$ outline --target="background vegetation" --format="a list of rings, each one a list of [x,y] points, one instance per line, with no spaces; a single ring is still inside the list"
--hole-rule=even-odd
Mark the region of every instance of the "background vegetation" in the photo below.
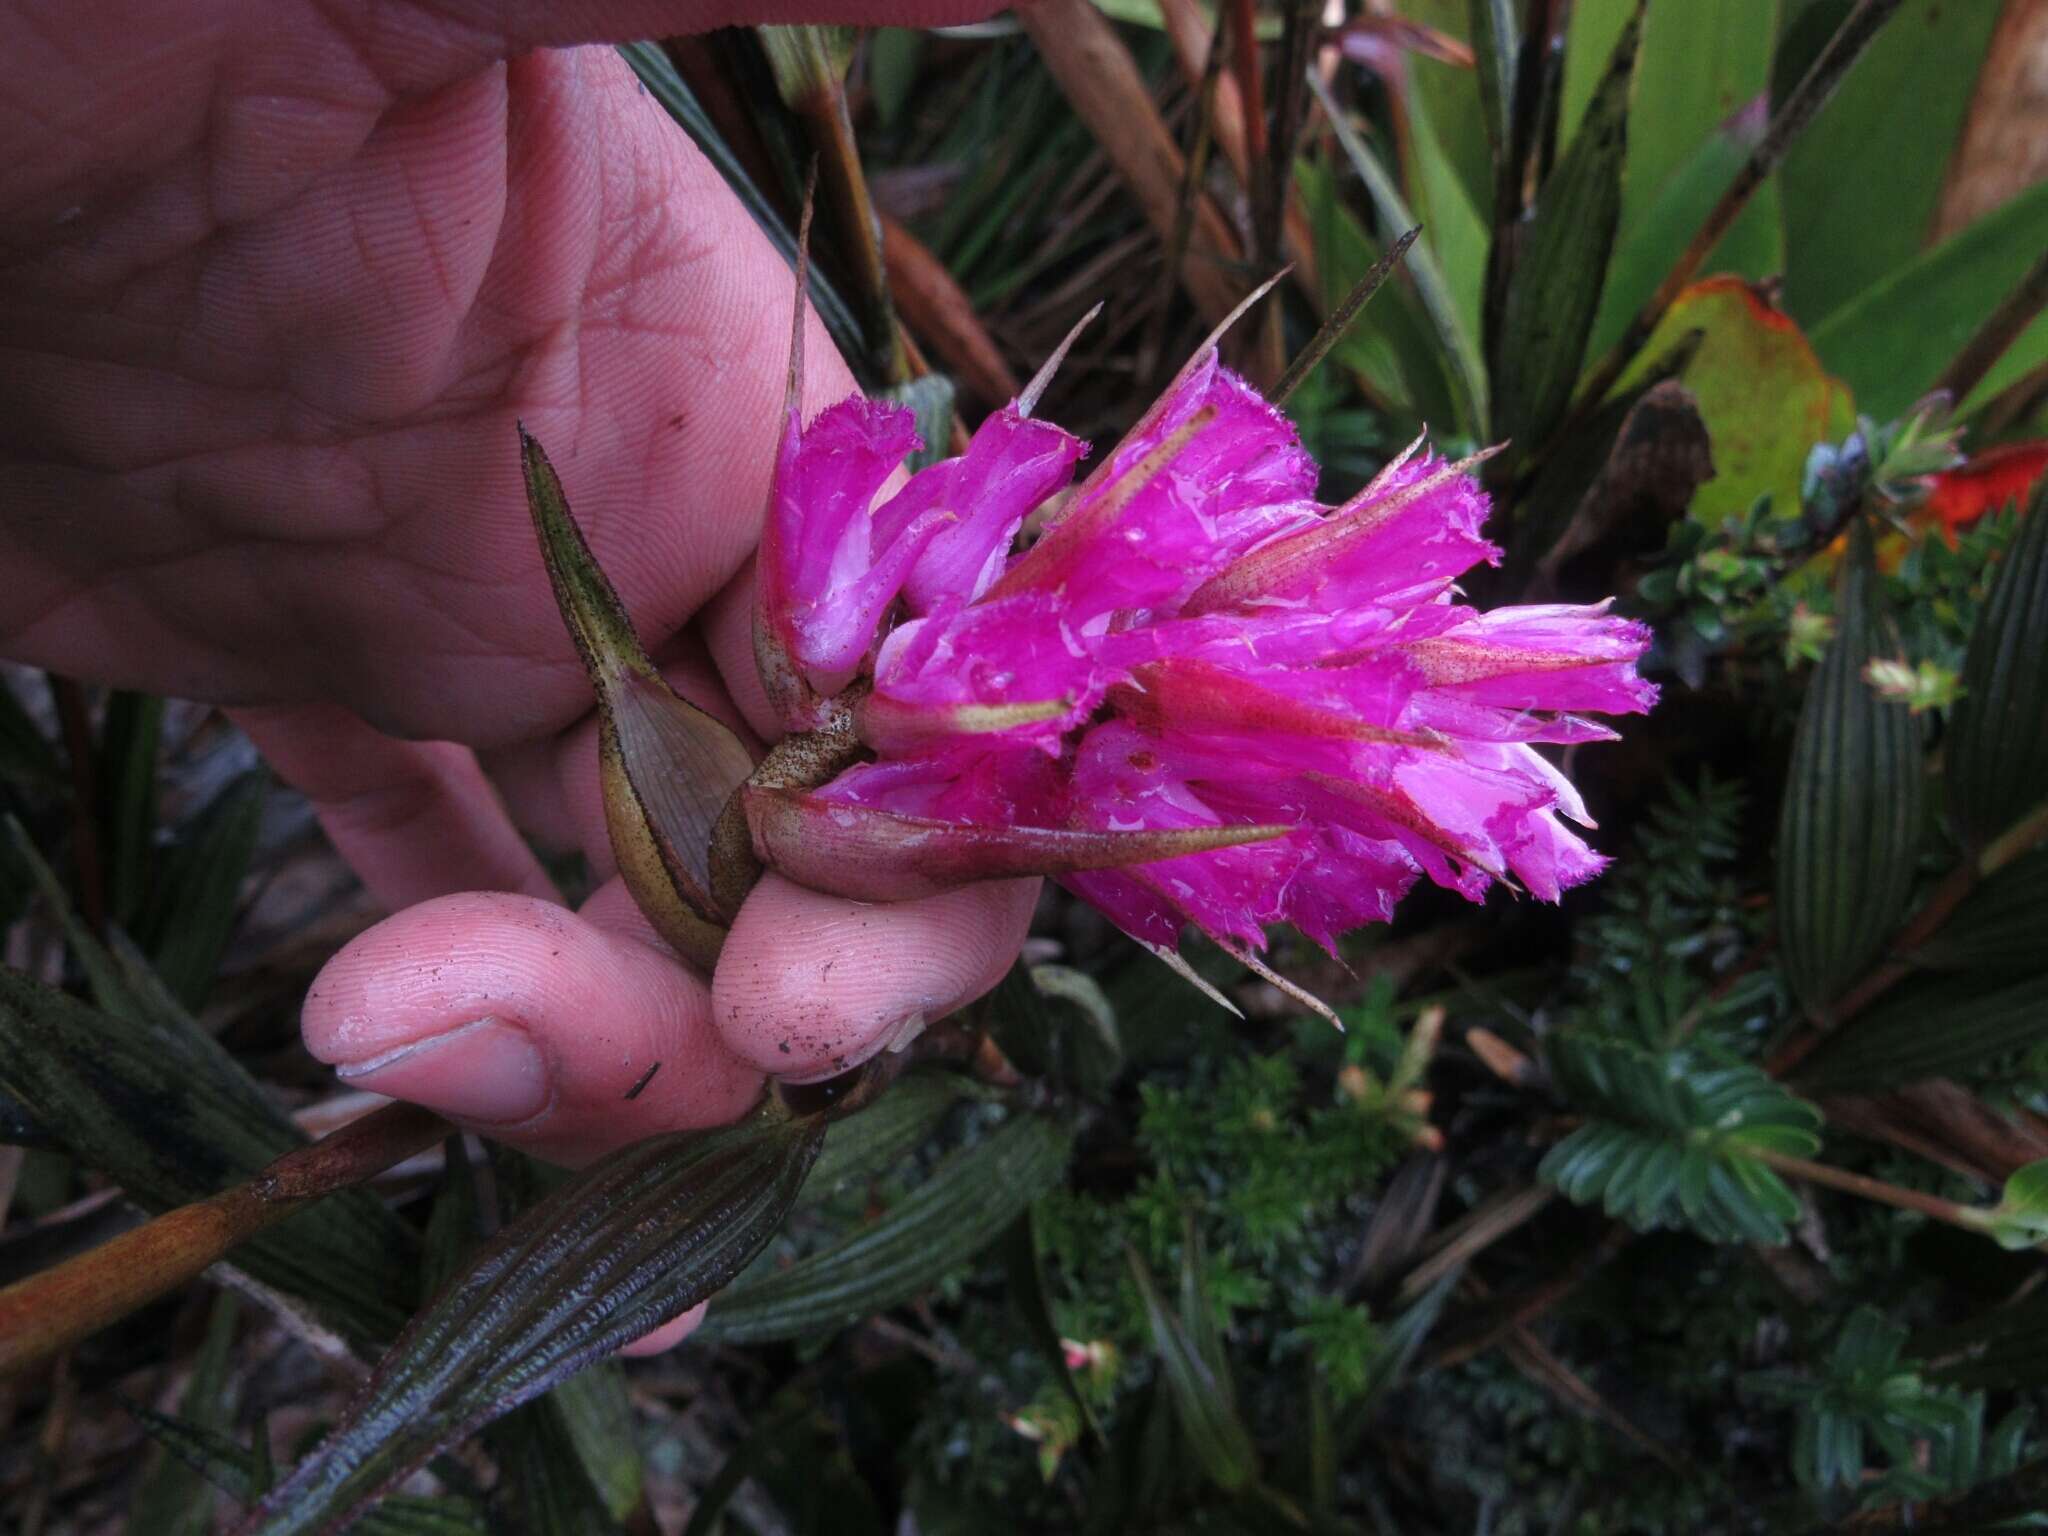
[[[1659,710],[1572,762],[1615,868],[1559,907],[1422,890],[1344,958],[1281,944],[1275,967],[1339,1008],[1341,1036],[1214,951],[1187,952],[1235,1015],[1136,952],[1087,908],[1048,894],[1025,966],[976,1011],[926,1035],[910,1073],[829,1131],[807,1181],[786,1130],[659,1148],[576,1180],[415,1121],[307,1176],[326,1197],[278,1208],[276,1183],[221,1206],[253,1236],[197,1281],[123,1299],[102,1264],[103,1328],[49,1351],[0,1291],[0,1506],[35,1533],[323,1530],[416,1466],[359,1528],[394,1533],[1608,1532],[2004,1529],[2048,1523],[2048,1297],[2040,1293],[2048,1175],[2048,516],[2035,489],[2048,455],[2048,118],[2025,82],[2048,57],[2048,7],[2031,0],[1385,0],[1347,5],[1045,0],[1024,17],[942,34],[771,29],[629,48],[632,66],[787,250],[806,164],[821,166],[813,296],[866,387],[911,400],[935,449],[1010,396],[1088,306],[1103,301],[1042,409],[1103,444],[1136,416],[1212,322],[1282,265],[1290,274],[1232,333],[1235,363],[1285,398],[1337,499],[1424,428],[1446,454],[1509,443],[1486,467],[1506,562],[1474,591],[1482,602],[1604,598],[1655,625]],[[0,1284],[44,1276],[159,1211],[212,1196],[359,1111],[297,1046],[296,1004],[317,964],[376,915],[245,741],[207,710],[15,672],[0,680]],[[587,1272],[640,1221],[689,1232],[708,1190],[743,1191],[768,1245],[673,1356],[590,1367],[561,1339],[616,1286]],[[432,1297],[461,1328],[413,1327],[351,1407],[362,1373]],[[653,1249],[634,1285],[715,1264]],[[491,1255],[518,1241],[519,1279],[489,1292]],[[247,1510],[297,1464],[291,1508]],[[1421,227],[1376,292],[1373,266]]]

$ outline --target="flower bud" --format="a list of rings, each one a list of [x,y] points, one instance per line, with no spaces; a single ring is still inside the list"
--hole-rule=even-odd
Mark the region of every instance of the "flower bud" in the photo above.
[[[684,957],[707,968],[714,963],[737,906],[737,897],[712,869],[711,834],[723,808],[754,767],[751,756],[734,731],[674,693],[643,650],[614,588],[598,566],[568,506],[562,487],[538,442],[521,428],[522,459],[530,509],[558,605],[597,696],[600,724],[600,780],[607,827],[621,875],[652,927]]]

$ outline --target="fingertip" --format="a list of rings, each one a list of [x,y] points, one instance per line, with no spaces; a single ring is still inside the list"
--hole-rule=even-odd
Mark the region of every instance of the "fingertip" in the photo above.
[[[581,1162],[658,1131],[727,1123],[758,1099],[761,1075],[730,1052],[711,1027],[709,993],[703,982],[613,909],[619,899],[606,892],[592,919],[531,898],[473,893],[420,904],[362,934],[328,962],[307,997],[301,1022],[308,1049],[354,1087],[425,1104],[469,1128],[559,1162]]]
[[[714,1027],[736,1057],[774,1076],[803,1082],[848,1070],[887,1048],[902,1048],[927,1026],[979,997],[999,982],[1023,943],[1038,889],[1036,879],[982,883],[916,902],[871,904],[813,893],[770,873],[757,885],[738,915],[712,983]]]
[[[700,1303],[637,1340],[620,1348],[617,1353],[623,1357],[640,1358],[664,1352],[683,1342],[702,1323],[709,1303]]]

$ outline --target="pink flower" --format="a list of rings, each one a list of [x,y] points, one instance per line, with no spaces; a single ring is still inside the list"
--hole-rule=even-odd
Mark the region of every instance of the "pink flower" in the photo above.
[[[1287,922],[1328,948],[1347,930],[1384,919],[1421,875],[1475,900],[1502,881],[1551,901],[1604,866],[1567,823],[1593,824],[1572,785],[1536,746],[1613,739],[1589,714],[1643,712],[1657,695],[1634,671],[1648,632],[1595,606],[1524,606],[1481,612],[1458,602],[1458,576],[1499,553],[1480,533],[1489,505],[1467,468],[1412,449],[1347,504],[1326,508],[1314,499],[1317,472],[1285,419],[1205,348],[1116,450],[1063,499],[1082,445],[1015,405],[984,422],[964,456],[923,470],[868,514],[868,506],[912,441],[903,412],[850,400],[786,439],[761,570],[763,656],[785,649],[804,690],[763,673],[794,727],[818,723],[819,702],[839,693],[871,758],[811,792],[750,788],[746,810],[760,855],[808,885],[879,900],[922,894],[967,879],[1051,873],[1146,945],[1169,956],[1189,923],[1248,960]],[[1020,553],[1009,553],[1021,524],[1044,508],[1043,532]]]

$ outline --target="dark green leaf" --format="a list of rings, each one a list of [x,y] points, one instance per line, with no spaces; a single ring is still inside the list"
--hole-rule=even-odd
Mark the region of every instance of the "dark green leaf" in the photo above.
[[[871,1224],[820,1253],[733,1287],[714,1302],[699,1335],[711,1341],[742,1343],[797,1338],[829,1332],[909,1299],[989,1244],[1038,1197],[1059,1182],[1071,1150],[1071,1132],[1061,1124],[1036,1114],[1019,1114],[986,1139],[949,1155],[925,1180]]]
[[[1827,1036],[1799,1067],[1794,1080],[1804,1092],[1870,1092],[1935,1077],[1974,1074],[2010,1052],[2031,1048],[2048,1038],[2048,972],[2012,981],[1996,977],[1965,980],[1953,975],[1933,974],[1904,981],[1850,1024]]]
[[[241,1066],[162,992],[148,993],[146,972],[129,971],[73,924],[69,934],[83,961],[123,1002],[104,1013],[9,970],[0,969],[0,1089],[33,1109],[39,1126],[82,1163],[113,1178],[140,1203],[158,1210],[204,1198],[251,1175],[305,1140]],[[410,1309],[418,1257],[412,1230],[367,1189],[340,1192],[302,1210],[238,1250],[234,1261],[257,1279],[307,1301],[351,1338],[363,1343],[392,1336]],[[55,902],[62,895],[36,860]]]
[[[1578,1204],[1596,1204],[1640,1230],[1687,1227],[1711,1241],[1782,1243],[1799,1203],[1775,1172],[1757,1159],[1759,1151],[1804,1156],[1817,1149],[1820,1114],[1753,1066],[1717,1063],[1692,1050],[1649,1051],[1616,1039],[1567,1034],[1552,1038],[1546,1053],[1553,1078],[1570,1102],[1590,1112],[1587,1121],[1546,1154],[1538,1175]]]
[[[1475,437],[1487,435],[1487,374],[1473,333],[1464,320],[1427,234],[1411,245],[1404,264],[1435,334],[1451,382],[1459,429]],[[1331,96],[1318,71],[1308,78],[1349,162],[1364,183],[1382,229],[1403,233],[1419,224],[1402,197],[1393,178]]]
[[[913,413],[921,446],[905,461],[906,472],[914,472],[952,455],[951,435],[955,418],[956,398],[952,381],[942,374],[928,374],[883,391],[882,397],[908,407]]]
[[[516,1511],[516,1528],[528,1536],[620,1536],[624,1527],[593,1486],[551,1393],[506,1415],[486,1430],[486,1442],[503,1475],[495,1502],[507,1512]],[[624,1451],[633,1451],[629,1418]]]
[[[2043,963],[2042,936],[2048,933],[2048,848],[2014,861],[1977,885],[1933,935],[1905,956],[1915,966],[1935,970],[1961,972],[1977,977],[2019,974],[2038,970]]]
[[[624,1520],[642,1499],[645,1469],[637,1443],[633,1410],[622,1367],[615,1361],[604,1361],[559,1384],[539,1405],[557,1425],[588,1487],[615,1519]]]
[[[930,1139],[952,1107],[975,1094],[976,1084],[957,1073],[920,1071],[907,1074],[864,1108],[832,1123],[798,1204],[810,1204],[840,1194],[863,1192],[869,1183],[897,1166]]]
[[[1786,304],[1808,324],[1833,313],[1916,259],[1929,230],[1999,6],[1955,5],[1942,0],[1908,0],[1874,40],[1787,156],[1780,174],[1787,239]],[[1851,7],[1844,3],[1812,5],[1795,23],[1805,38],[1785,37],[1781,64],[1800,70]],[[1937,369],[1949,354],[1929,345],[1926,359]],[[1861,379],[1851,379],[1866,410]]]
[[[1523,454],[1537,450],[1569,405],[1598,307],[1619,223],[1622,170],[1627,149],[1629,105],[1641,23],[1640,3],[1617,41],[1606,72],[1562,161],[1542,187],[1529,226],[1518,233],[1519,246],[1491,361],[1494,383],[1494,436],[1512,440]]]
[[[657,1136],[619,1151],[583,1171],[504,1228],[481,1250],[469,1270],[413,1318],[334,1431],[253,1513],[241,1536],[287,1536],[338,1529],[435,1453],[721,1289],[764,1247],[793,1201],[822,1140],[822,1124],[784,1118],[771,1106],[729,1130]]]
[[[1104,1096],[1122,1068],[1123,1052],[1114,1007],[1094,979],[1064,966],[1025,966],[1019,961],[983,1005],[999,1047],[1026,1073],[1058,1082],[1092,1099]]]
[[[1877,580],[1868,529],[1859,524],[1840,577],[1836,637],[1807,688],[1794,743],[1779,832],[1777,902],[1784,971],[1806,1012],[1818,1018],[1879,957],[1903,911],[1911,886],[1920,833],[1923,772],[1919,724],[1902,705],[1882,700],[1863,675],[1872,657],[1892,654],[1878,607]]]
[[[213,1528],[215,1486],[189,1464],[160,1447],[138,1486],[129,1506],[129,1529],[161,1536],[206,1536]],[[222,1292],[214,1299],[207,1331],[179,1405],[183,1421],[197,1429],[224,1432],[233,1419],[228,1365],[241,1303],[232,1293]]]
[[[1820,319],[1810,329],[1810,339],[1825,365],[1849,384],[1862,411],[1880,420],[1903,414],[1932,384],[2008,293],[2018,285],[2048,243],[2048,182],[2032,187]]]
[[[1241,1417],[1228,1376],[1218,1370],[1219,1361],[1192,1336],[1182,1319],[1168,1310],[1143,1260],[1134,1249],[1126,1251],[1130,1269],[1143,1301],[1155,1352],[1180,1426],[1208,1476],[1223,1490],[1233,1493],[1247,1486],[1258,1474],[1257,1453]]]
[[[157,768],[164,703],[160,697],[119,690],[108,697],[101,725],[98,759],[98,781],[102,843],[100,857],[105,880],[108,919],[132,930],[150,882],[157,822]]]
[[[0,677],[0,780],[43,789],[62,788],[68,781],[60,756],[42,733],[5,679]]]
[[[1003,1241],[1011,1304],[1025,1324],[1026,1331],[1051,1376],[1073,1404],[1090,1433],[1100,1439],[1101,1429],[1091,1405],[1074,1380],[1045,1290],[1035,1224],[1029,1209],[1013,1223]]]
[[[186,1008],[197,1008],[211,987],[238,916],[242,884],[255,851],[260,821],[269,790],[269,775],[259,767],[228,783],[181,834],[177,844],[161,856],[137,926],[138,940],[151,957],[157,975]]]
[[[748,1479],[767,1462],[787,1436],[808,1418],[812,1408],[799,1394],[775,1412],[761,1419],[726,1459],[711,1483],[699,1492],[682,1536],[718,1536],[724,1528],[720,1519]]]
[[[271,1484],[266,1451],[243,1446],[224,1431],[161,1414],[133,1402],[128,1407],[152,1439],[231,1498],[246,1504],[255,1501]],[[491,1530],[475,1507],[458,1498],[398,1496],[368,1514],[353,1528],[364,1536],[490,1536]]]
[[[2000,565],[1970,641],[1961,676],[1964,694],[1955,707],[1946,754],[1949,802],[1959,825],[1974,846],[1987,844],[2048,798],[2048,480],[2044,480]]]

